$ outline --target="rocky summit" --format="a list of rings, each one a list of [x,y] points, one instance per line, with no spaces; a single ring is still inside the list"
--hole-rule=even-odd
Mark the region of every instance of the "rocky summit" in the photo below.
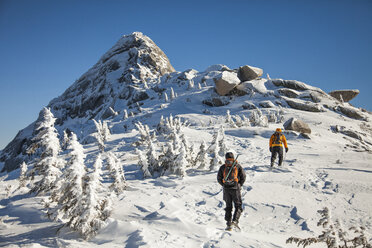
[[[65,129],[77,133],[79,141],[86,145],[94,141],[92,135],[95,131],[93,120],[105,120],[113,133],[126,132],[134,127],[134,123],[141,121],[145,122],[152,116],[158,116],[165,115],[170,112],[176,115],[187,115],[194,124],[202,121],[190,118],[194,114],[204,115],[203,119],[225,113],[227,109],[236,114],[249,114],[253,111],[263,111],[269,115],[271,111],[277,111],[283,109],[288,109],[310,113],[327,115],[332,113],[341,118],[365,122],[368,130],[371,116],[370,112],[357,108],[346,102],[348,98],[343,94],[343,102],[339,98],[341,93],[329,94],[320,89],[299,81],[293,80],[262,78],[263,69],[248,65],[243,65],[236,69],[231,69],[224,65],[213,65],[201,72],[191,69],[181,72],[175,71],[166,55],[150,38],[139,32],[135,32],[120,38],[118,42],[101,57],[98,62],[75,82],[60,96],[52,100],[47,107],[53,114],[56,119],[55,125],[61,137]],[[0,162],[4,162],[3,171],[11,171],[17,168],[23,161],[28,162],[37,158],[28,152],[33,142],[35,122],[19,132],[16,136],[0,154]],[[365,138],[365,150],[369,150],[370,133]]]

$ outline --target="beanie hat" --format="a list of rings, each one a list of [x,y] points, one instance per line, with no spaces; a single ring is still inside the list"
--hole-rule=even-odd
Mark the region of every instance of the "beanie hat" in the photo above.
[[[226,159],[231,158],[229,159],[234,159],[234,154],[231,152],[227,152],[225,156]]]

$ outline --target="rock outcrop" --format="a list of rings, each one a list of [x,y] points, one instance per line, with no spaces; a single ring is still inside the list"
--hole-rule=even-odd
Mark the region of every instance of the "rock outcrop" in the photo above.
[[[296,109],[304,111],[315,112],[325,112],[324,108],[320,105],[309,102],[305,102],[288,99],[285,99],[285,100],[290,107]]]
[[[262,76],[263,74],[263,70],[259,68],[247,65],[243,66],[238,69],[238,78],[243,82],[252,80]]]
[[[343,102],[348,102],[357,96],[360,92],[358,89],[353,89],[355,90],[338,90],[332,91],[328,93],[330,95],[336,99]]]
[[[236,75],[236,74],[231,72],[225,71],[221,72],[215,79],[214,77],[215,87],[216,91],[219,95],[224,96],[226,95],[232,90],[240,83],[239,79]]]
[[[292,130],[298,132],[307,134],[311,134],[311,130],[309,126],[304,122],[295,118],[292,118],[288,120],[283,124],[284,129],[287,130]]]

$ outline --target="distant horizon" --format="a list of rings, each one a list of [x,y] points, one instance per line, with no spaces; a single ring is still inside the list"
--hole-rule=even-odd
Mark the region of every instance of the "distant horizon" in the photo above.
[[[15,137],[18,132],[36,120],[40,110],[54,98],[59,96],[101,58],[122,36],[138,31],[151,38],[167,56],[174,68],[178,71],[193,69],[201,71],[214,64],[223,64],[233,69],[246,65],[262,68],[264,72],[263,77],[280,78],[288,80],[297,80],[321,89],[327,93],[334,90],[359,89],[361,93],[349,103],[372,112],[372,102],[369,95],[372,90],[369,75],[372,53],[372,9],[372,1],[364,0],[350,1],[315,0],[310,2],[283,0],[221,1],[203,1],[173,2],[167,1],[138,3],[123,1],[60,1],[36,0],[31,2],[26,0],[13,1],[3,0],[0,4],[0,82],[0,115],[4,117],[0,127],[0,151]]]

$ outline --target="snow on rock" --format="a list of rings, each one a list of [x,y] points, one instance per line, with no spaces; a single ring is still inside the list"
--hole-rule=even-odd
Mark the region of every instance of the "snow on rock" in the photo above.
[[[232,72],[224,71],[223,72],[218,75],[218,76],[214,78],[215,83],[215,87],[216,91],[219,95],[223,96],[227,94],[233,89],[240,83],[240,81],[236,74]]]
[[[61,96],[53,100],[49,106],[56,119],[55,126],[60,140],[66,143],[69,138],[67,133],[76,133],[72,140],[84,144],[80,160],[91,173],[98,155],[102,154],[102,185],[96,188],[97,196],[112,198],[112,211],[103,228],[97,230],[97,235],[88,240],[82,239],[77,233],[66,227],[57,232],[63,223],[50,221],[45,215],[45,196],[28,195],[30,182],[19,182],[20,175],[25,175],[17,167],[28,157],[27,168],[32,169],[39,157],[28,156],[26,152],[33,137],[34,123],[20,132],[0,155],[0,166],[15,160],[19,162],[7,173],[0,174],[0,246],[17,247],[231,247],[297,247],[286,244],[287,239],[294,236],[304,238],[320,235],[324,229],[316,224],[320,218],[316,211],[328,207],[332,212],[332,218],[337,219],[346,228],[364,225],[366,236],[371,243],[372,231],[372,133],[371,114],[334,99],[319,89],[294,80],[257,79],[242,83],[248,94],[232,94],[220,97],[215,91],[214,79],[222,74],[230,75],[236,84],[240,83],[235,71],[223,66],[213,66],[202,72],[191,70],[176,72],[168,65],[168,61],[144,35],[136,33],[124,37],[91,69],[78,80]],[[216,171],[208,171],[212,160],[213,170],[221,162],[205,150],[212,145],[214,136],[218,130],[224,130],[224,150],[235,150],[248,178],[241,190],[244,210],[240,220],[241,232],[225,232],[223,191],[216,181]],[[284,130],[289,148],[282,167],[269,168],[270,154],[268,147],[269,139],[275,129],[283,126],[283,121],[291,118],[301,120],[311,127],[311,139],[304,139],[296,131]],[[175,171],[164,170],[147,154],[151,148],[161,161],[160,155],[180,145],[184,147],[173,158],[177,165]],[[150,162],[154,162],[156,169],[167,173],[156,175],[145,174],[142,170]],[[104,124],[108,134],[105,139],[97,139],[100,132],[94,122]],[[219,99],[223,104],[209,106],[202,103],[207,99]],[[73,156],[67,149],[57,156],[65,160]],[[122,182],[115,195],[109,188],[115,183]],[[168,120],[172,132],[164,132],[164,120]],[[355,111],[360,117],[347,114],[345,109]],[[214,155],[221,152],[215,141]],[[176,139],[176,134],[183,137],[182,145]],[[178,117],[184,125],[173,125]],[[111,113],[103,123],[104,112]],[[263,103],[269,103],[270,108],[262,108]],[[157,129],[163,120],[163,131]],[[198,158],[195,164],[192,158]]]

